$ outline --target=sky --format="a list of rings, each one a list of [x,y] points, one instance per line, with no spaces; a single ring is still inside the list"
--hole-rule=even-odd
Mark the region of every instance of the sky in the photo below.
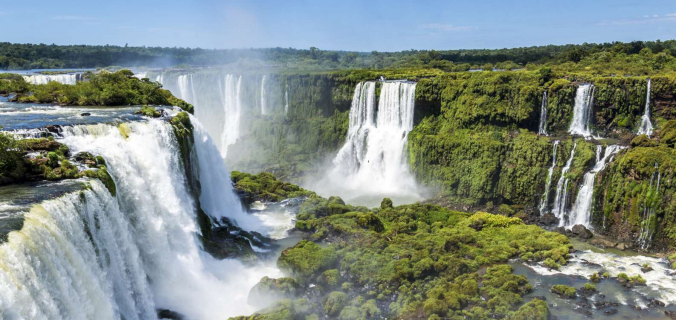
[[[193,1],[163,0],[109,1],[91,0],[47,1],[43,0],[17,1],[8,0],[0,8],[0,41],[25,43],[151,46],[216,48],[244,48],[289,47],[306,49],[313,46],[324,50],[377,51],[397,51],[413,49],[487,49],[574,43],[669,39],[676,39],[676,0],[592,0],[582,1],[492,0],[456,1],[342,0],[338,1],[318,0],[211,0]]]

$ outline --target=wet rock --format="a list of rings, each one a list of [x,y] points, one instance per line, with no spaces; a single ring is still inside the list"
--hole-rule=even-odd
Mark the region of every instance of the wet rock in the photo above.
[[[583,239],[589,239],[593,237],[593,233],[589,230],[583,225],[579,224],[572,226],[572,233]]]
[[[604,314],[607,315],[614,315],[618,313],[618,310],[616,309],[611,309],[604,311]]]
[[[612,248],[616,246],[616,244],[615,243],[608,240],[597,238],[591,239],[589,243],[597,247],[605,249],[606,248]]]
[[[577,305],[578,308],[589,309],[593,308],[589,302],[589,301],[586,297],[582,297],[581,301],[578,302]]]
[[[671,319],[672,319],[676,320],[676,311],[666,310],[664,312],[665,315]]]
[[[584,309],[576,308],[574,311],[585,316],[586,317],[592,317],[592,313],[589,311]]]
[[[622,243],[618,243],[616,246],[616,248],[622,251],[626,250],[629,247],[626,244]]]
[[[533,299],[537,299],[542,301],[546,301],[547,300],[545,296],[534,296]]]
[[[84,112],[86,113],[81,113],[81,116],[90,116],[91,114],[92,113]]]
[[[649,299],[649,301],[647,305],[648,308],[665,307],[665,303],[655,299]]]
[[[183,320],[186,318],[182,315],[174,311],[166,309],[158,309],[157,311],[157,315],[159,319],[166,319],[179,320]]]
[[[619,306],[619,303],[615,302],[607,301],[598,301],[594,302],[594,307],[595,305],[596,309],[603,309],[611,307],[615,307]]]
[[[648,265],[649,264],[645,264],[641,267],[641,271],[644,273],[649,272],[653,270],[652,266]]]
[[[550,213],[546,213],[548,214],[542,215],[539,219],[539,224],[547,226],[554,225],[552,224],[558,223],[559,219],[554,216],[554,215]]]
[[[47,125],[45,128],[48,132],[53,133],[60,133],[62,131],[62,127],[59,125]]]

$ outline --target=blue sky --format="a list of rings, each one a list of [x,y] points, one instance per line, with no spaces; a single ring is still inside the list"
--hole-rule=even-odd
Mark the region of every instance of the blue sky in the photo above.
[[[570,43],[670,39],[676,38],[676,0],[537,1],[533,0],[505,1],[452,1],[344,0],[338,1],[304,0],[267,1],[261,0],[223,1],[209,0],[199,1],[157,0],[115,1],[86,0],[56,1],[33,0],[29,1],[9,1],[0,8],[0,41],[58,44],[98,44],[197,47],[208,48],[291,47],[367,51],[395,51],[413,49],[497,48]]]

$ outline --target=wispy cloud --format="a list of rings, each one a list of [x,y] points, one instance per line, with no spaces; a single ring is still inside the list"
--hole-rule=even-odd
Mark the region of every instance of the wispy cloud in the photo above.
[[[60,15],[52,17],[52,20],[60,20],[79,21],[91,21],[96,19],[93,17],[85,16],[65,15]]]
[[[676,13],[669,13],[661,16],[657,14],[649,15],[645,15],[641,17],[634,19],[607,20],[602,21],[597,23],[597,25],[605,26],[610,25],[628,25],[643,24],[659,22],[670,21],[676,21]]]
[[[426,24],[420,25],[417,27],[420,29],[425,29],[444,32],[465,31],[475,30],[479,28],[472,26],[457,26],[449,24],[431,23],[430,24]]]

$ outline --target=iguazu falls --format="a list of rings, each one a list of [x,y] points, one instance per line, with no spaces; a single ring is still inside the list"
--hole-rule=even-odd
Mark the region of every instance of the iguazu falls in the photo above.
[[[3,4],[0,19],[4,37],[0,42],[0,320],[381,320],[491,320],[676,319],[676,8],[672,1],[601,0],[578,5],[520,0],[472,2],[336,1],[299,1],[99,2],[38,0]]]

